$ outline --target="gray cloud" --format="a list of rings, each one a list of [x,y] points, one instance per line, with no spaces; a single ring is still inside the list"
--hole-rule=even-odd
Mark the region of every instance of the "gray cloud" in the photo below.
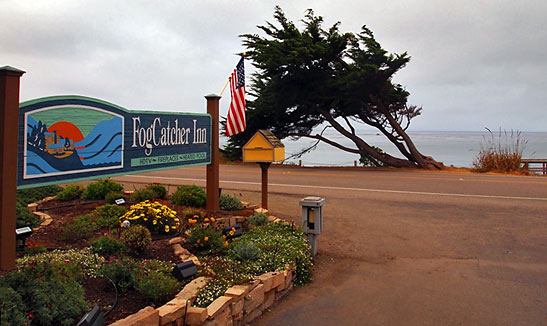
[[[522,1],[420,1],[402,0],[379,3],[375,1],[309,1],[304,4],[292,1],[187,1],[183,2],[137,1],[3,1],[0,13],[0,65],[11,65],[27,71],[22,80],[21,96],[23,100],[58,94],[79,94],[101,98],[131,109],[149,109],[200,112],[205,110],[204,95],[214,92],[218,93],[237,62],[235,54],[244,50],[238,37],[241,33],[258,33],[256,26],[272,20],[273,7],[279,3],[291,20],[299,21],[307,8],[313,8],[316,14],[324,16],[326,26],[341,20],[341,30],[357,32],[364,23],[373,30],[378,41],[390,52],[408,52],[413,59],[396,77],[396,81],[406,86],[411,93],[411,102],[424,107],[424,113],[412,123],[415,130],[480,130],[484,127],[544,131],[547,78],[547,24],[543,16],[547,9],[547,2],[526,0]],[[221,114],[225,114],[229,101],[229,93],[225,93],[221,105]]]

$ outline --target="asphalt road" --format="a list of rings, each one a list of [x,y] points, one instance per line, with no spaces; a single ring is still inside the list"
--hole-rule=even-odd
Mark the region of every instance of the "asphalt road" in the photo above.
[[[327,201],[324,208],[324,233],[320,236],[313,283],[295,290],[252,325],[537,325],[547,325],[547,178],[460,173],[339,169],[272,168],[269,175],[269,207],[272,214],[299,222],[301,213],[298,200],[309,195],[325,197]],[[260,203],[260,170],[258,166],[242,166],[222,165],[220,178],[223,192],[234,193],[253,203]],[[205,167],[192,167],[176,170],[160,171],[141,175],[118,177],[118,181],[173,184],[205,184]]]

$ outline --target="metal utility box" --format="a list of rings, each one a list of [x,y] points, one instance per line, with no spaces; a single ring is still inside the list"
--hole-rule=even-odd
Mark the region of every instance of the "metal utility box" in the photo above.
[[[300,200],[300,206],[302,206],[302,227],[304,232],[308,234],[313,234],[318,235],[321,233],[323,226],[323,217],[322,208],[325,202],[325,198],[319,197],[309,196],[311,197],[306,197]]]
[[[269,130],[258,130],[243,147],[243,162],[277,162],[285,159],[285,148],[281,141]]]

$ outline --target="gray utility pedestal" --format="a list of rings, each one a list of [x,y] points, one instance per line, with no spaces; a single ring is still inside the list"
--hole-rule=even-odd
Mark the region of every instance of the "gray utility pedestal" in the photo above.
[[[311,247],[312,256],[315,256],[317,252],[317,236],[321,233],[323,226],[323,216],[322,209],[325,202],[325,198],[320,197],[316,197],[310,196],[300,200],[300,206],[302,206],[302,226],[303,230],[308,236],[308,241]]]

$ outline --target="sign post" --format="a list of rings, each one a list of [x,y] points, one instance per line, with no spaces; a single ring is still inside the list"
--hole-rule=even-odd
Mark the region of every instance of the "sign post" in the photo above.
[[[0,271],[7,271],[15,268],[16,250],[16,235],[15,231],[16,225],[16,199],[17,177],[16,171],[17,161],[18,133],[18,116],[19,100],[20,78],[25,72],[8,66],[0,67]]]
[[[207,112],[211,117],[212,121],[211,134],[211,157],[210,164],[207,165],[206,174],[207,181],[206,182],[206,191],[207,195],[206,202],[206,207],[207,211],[217,211],[220,209],[219,204],[219,101],[221,97],[215,94],[211,94],[204,97],[207,99]]]

